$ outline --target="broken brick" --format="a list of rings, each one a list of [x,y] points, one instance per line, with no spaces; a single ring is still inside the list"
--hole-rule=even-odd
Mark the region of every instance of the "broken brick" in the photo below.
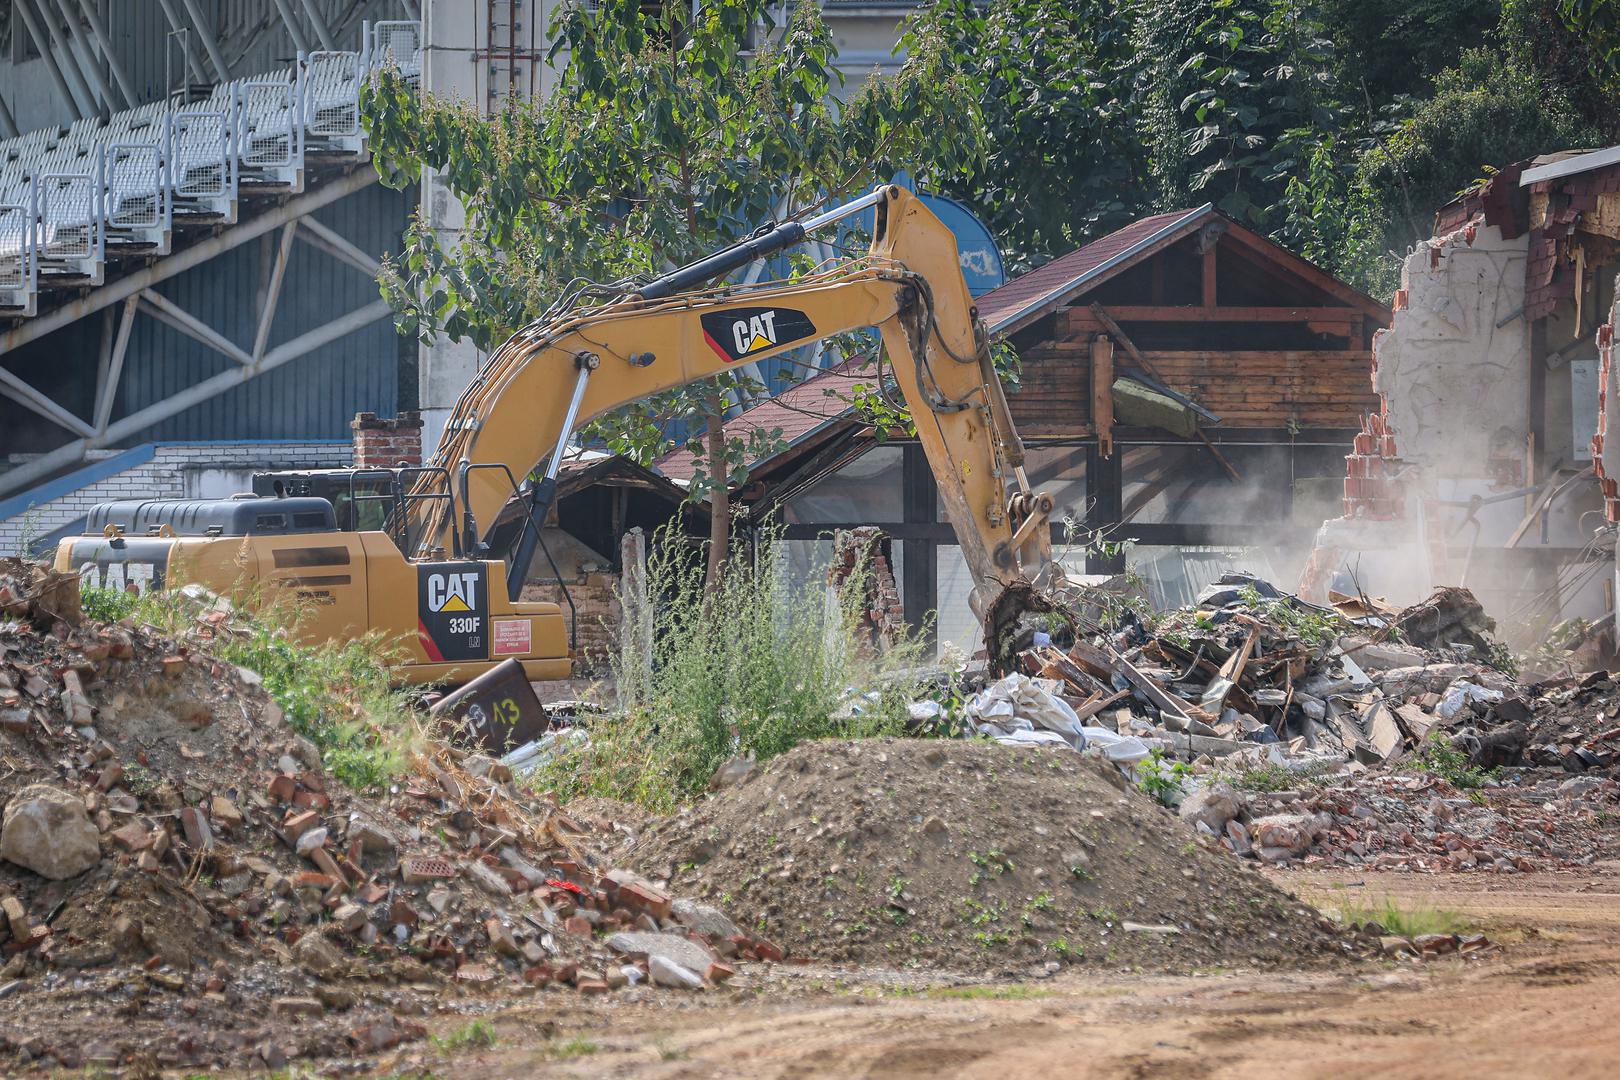
[[[423,1039],[427,1035],[426,1026],[394,1017],[386,1017],[373,1023],[362,1026],[350,1032],[348,1038],[363,1052],[375,1053],[395,1047],[405,1042]]]
[[[268,796],[277,803],[284,804],[292,802],[297,790],[297,784],[293,777],[285,774],[277,774],[270,783],[267,789]]]
[[[203,813],[194,807],[186,807],[181,814],[181,821],[187,843],[193,850],[204,851],[211,849],[213,845],[212,833],[207,820]]]
[[[244,818],[241,812],[229,798],[216,795],[211,800],[209,814],[211,821],[227,831],[233,831],[241,826],[244,822]]]
[[[353,903],[343,903],[332,913],[333,921],[346,933],[354,933],[367,923],[367,912],[361,905]]]
[[[132,822],[112,832],[113,839],[126,850],[133,853],[143,851],[152,846],[153,842],[153,835],[141,822]]]
[[[105,793],[109,791],[121,781],[124,775],[124,769],[122,764],[115,760],[109,762],[103,767],[94,784],[96,791]]]
[[[629,871],[613,870],[605,874],[604,881],[616,890],[618,903],[630,908],[648,913],[659,919],[669,918],[672,906],[672,896],[646,879]]]
[[[29,924],[25,907],[19,899],[11,894],[0,898],[0,914],[4,915],[9,930],[13,937],[21,939],[27,936]]]
[[[337,883],[346,887],[348,883],[347,877],[326,849],[322,848],[315,848],[308,856],[323,873],[333,879]]]
[[[494,917],[485,920],[484,926],[491,948],[500,955],[515,955],[519,952],[517,944],[511,929],[504,924],[500,918]]]
[[[320,820],[318,815],[311,811],[304,811],[290,815],[284,822],[282,830],[289,841],[295,843],[306,832],[318,826]]]
[[[456,869],[447,860],[431,857],[417,857],[404,860],[400,865],[401,879],[407,884],[412,885],[441,880],[450,880],[456,876]]]

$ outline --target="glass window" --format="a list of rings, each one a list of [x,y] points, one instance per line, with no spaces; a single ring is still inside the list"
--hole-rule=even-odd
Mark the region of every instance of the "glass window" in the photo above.
[[[1033,490],[1050,492],[1056,501],[1051,519],[1059,524],[1066,518],[1072,518],[1077,522],[1084,520],[1086,508],[1086,446],[1027,446],[1025,470]],[[936,520],[944,522],[947,518],[941,506]]]
[[[936,554],[937,595],[936,640],[941,648],[948,642],[961,653],[971,656],[983,646],[983,630],[968,604],[973,582],[960,548],[953,544],[939,546]]]
[[[877,446],[857,459],[844,465],[787,502],[784,507],[785,521],[791,524],[806,523],[873,524],[904,521],[901,477],[902,449],[898,446]]]

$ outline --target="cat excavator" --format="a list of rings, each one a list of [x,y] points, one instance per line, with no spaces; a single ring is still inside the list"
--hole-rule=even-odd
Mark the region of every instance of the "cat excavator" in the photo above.
[[[516,657],[532,680],[566,678],[572,671],[570,633],[560,604],[521,600],[570,438],[581,425],[623,405],[851,330],[877,328],[974,583],[969,603],[995,643],[1060,574],[1050,550],[1051,496],[1031,489],[1023,467],[1024,453],[990,357],[986,333],[961,273],[954,236],[916,195],[899,186],[886,186],[807,220],[785,222],[650,281],[583,286],[497,349],[454,407],[431,464],[387,470],[348,470],[274,477],[271,494],[204,501],[127,501],[98,505],[87,518],[86,535],[61,540],[54,563],[90,584],[140,590],[199,583],[223,595],[261,596],[265,587],[291,589],[308,612],[297,631],[307,640],[344,639],[375,632],[400,644],[400,681],[453,686]],[[867,209],[876,212],[869,252],[788,281],[713,285],[735,271]],[[506,551],[491,548],[496,522],[518,511],[522,524]]]

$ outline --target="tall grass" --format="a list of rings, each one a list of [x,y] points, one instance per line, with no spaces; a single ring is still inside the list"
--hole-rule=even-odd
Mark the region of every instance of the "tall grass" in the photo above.
[[[393,687],[390,664],[399,658],[397,648],[377,634],[315,644],[298,641],[297,629],[307,612],[290,593],[260,589],[235,597],[237,611],[211,642],[198,641],[194,604],[178,592],[158,591],[137,597],[117,589],[87,587],[80,590],[85,617],[100,621],[135,620],[177,637],[193,637],[192,646],[259,675],[290,726],[315,744],[330,775],[355,790],[376,790],[404,771],[408,755],[423,726],[412,692]]]
[[[734,555],[715,588],[706,590],[701,562],[677,534],[660,532],[647,563],[647,605],[625,604],[629,625],[611,662],[620,697],[618,711],[592,722],[590,748],[554,760],[535,774],[536,781],[566,797],[588,794],[631,800],[662,811],[704,790],[721,764],[741,754],[763,761],[816,738],[876,736],[903,732],[914,684],[902,676],[922,659],[918,641],[906,641],[883,651],[872,646],[860,625],[867,574],[862,570],[836,595],[814,573],[808,586],[790,573],[788,547],[777,532],[765,531],[751,551]]]
[[[1331,906],[1342,923],[1364,925],[1377,922],[1390,934],[1409,937],[1431,934],[1465,934],[1477,929],[1465,915],[1416,902],[1404,904],[1388,894],[1380,899],[1353,898],[1337,894]]]

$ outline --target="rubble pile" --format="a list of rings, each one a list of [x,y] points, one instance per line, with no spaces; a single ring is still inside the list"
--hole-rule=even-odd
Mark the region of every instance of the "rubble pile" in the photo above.
[[[290,727],[257,673],[223,662],[201,647],[210,636],[236,632],[228,605],[198,596],[198,626],[176,637],[150,625],[83,623],[52,575],[0,574],[0,606],[12,620],[0,628],[0,932],[0,1062],[64,1067],[278,1067],[301,1056],[364,1055],[422,1036],[420,989],[456,994],[499,986],[520,993],[547,987],[588,995],[633,985],[709,988],[735,975],[737,960],[782,959],[776,946],[739,930],[716,909],[687,903],[591,854],[596,841],[612,840],[613,823],[571,814],[517,789],[500,763],[426,742],[410,773],[375,798],[350,790],[324,771],[317,747]]]
[[[1246,807],[1251,847],[1262,861],[1422,872],[1480,871],[1510,874],[1587,867],[1613,848],[1614,830],[1603,828],[1602,805],[1620,798],[1620,782],[1592,776],[1518,779],[1490,788],[1488,797],[1458,789],[1432,776],[1419,774],[1371,775],[1321,787],[1255,795]],[[1299,829],[1298,842],[1268,847],[1265,842],[1276,837],[1279,823],[1310,822]]]
[[[1334,608],[1317,608],[1245,575],[1228,575],[1204,591],[1198,606],[1127,622],[1123,629],[1078,638],[1066,649],[1043,643],[1020,654],[1025,670],[1038,677],[1039,697],[1056,697],[1068,722],[1142,738],[1148,745],[1185,758],[1220,758],[1256,745],[1278,744],[1286,755],[1389,766],[1436,738],[1456,746],[1481,768],[1534,763],[1576,772],[1613,765],[1620,744],[1611,677],[1602,672],[1521,686],[1500,669],[1502,648],[1487,636],[1493,625],[1466,589],[1440,589],[1426,602],[1397,614],[1365,600],[1341,598]],[[996,684],[966,708],[981,733],[1009,742],[1052,741],[1048,735],[1026,733],[1043,727],[1077,746],[1084,743],[1062,724],[1039,718],[1035,705],[994,717],[986,709],[991,697],[1015,693],[1011,684]]]
[[[1318,608],[1281,593],[1262,580],[1233,573],[1203,591],[1195,608],[1170,612],[1145,620],[1130,617],[1119,632],[1076,640],[1068,650],[1040,645],[1022,654],[1027,671],[1058,682],[1080,718],[1096,717],[1122,734],[1148,735],[1185,754],[1223,755],[1238,751],[1245,743],[1289,743],[1292,749],[1382,760],[1395,749],[1390,732],[1370,714],[1376,691],[1359,662],[1337,644],[1339,634],[1357,627],[1334,610]]]
[[[1427,771],[1370,772],[1346,767],[1328,775],[1314,768],[1293,773],[1294,787],[1253,792],[1234,786],[1246,775],[1217,769],[1197,777],[1195,789],[1179,802],[1178,813],[1188,825],[1240,855],[1273,865],[1330,866],[1422,872],[1479,871],[1506,874],[1587,868],[1614,848],[1616,836],[1603,805],[1620,797],[1620,782],[1600,777],[1531,776],[1514,771],[1484,788],[1462,789]],[[1275,784],[1289,781],[1288,769],[1275,767],[1262,778]]]
[[[1066,649],[1043,642],[1021,654],[1025,669],[1038,678],[1010,675],[969,700],[965,711],[976,732],[1010,744],[1055,743],[1096,750],[1141,781],[1144,767],[1191,824],[1235,853],[1265,861],[1431,871],[1481,870],[1511,873],[1589,865],[1615,844],[1614,830],[1604,828],[1620,795],[1620,687],[1603,671],[1522,686],[1498,668],[1504,652],[1490,636],[1496,627],[1467,590],[1447,587],[1402,612],[1363,597],[1334,596],[1331,609],[1306,604],[1255,578],[1230,574],[1204,591],[1197,606],[1146,618],[1126,617],[1120,629],[1077,639]],[[1155,759],[1183,762],[1169,780]],[[1279,789],[1251,796],[1242,787]]]
[[[1030,746],[1013,753],[983,741],[886,739],[804,743],[642,835],[624,857],[646,876],[725,905],[798,956],[891,969],[916,968],[1023,978],[1044,976],[1071,965],[1186,970],[1204,965],[1320,964],[1345,952],[1333,926],[1204,839],[1199,841],[1130,784],[1116,767],[1063,747]]]

